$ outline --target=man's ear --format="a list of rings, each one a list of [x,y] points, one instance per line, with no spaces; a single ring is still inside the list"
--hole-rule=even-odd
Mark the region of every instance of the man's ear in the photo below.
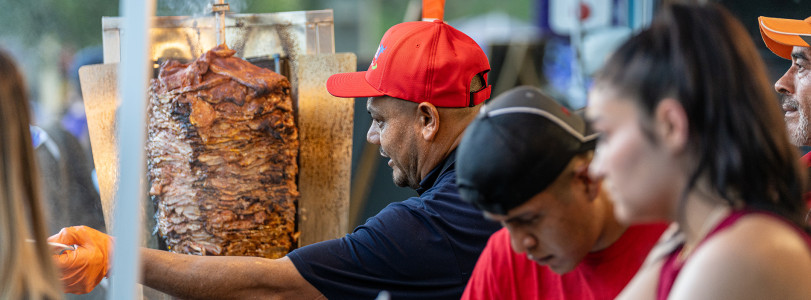
[[[655,112],[655,130],[662,145],[673,153],[680,153],[685,150],[689,134],[689,124],[685,110],[679,101],[671,98],[665,98],[657,106]]]
[[[589,201],[590,200],[595,200],[598,194],[599,194],[600,184],[599,185],[600,180],[596,180],[592,178],[589,174],[589,163],[584,163],[574,167],[574,178],[585,186]]]
[[[440,122],[439,113],[438,109],[432,104],[427,102],[423,102],[418,105],[417,109],[418,117],[418,121],[421,133],[424,140],[429,141],[433,141],[436,137],[439,130],[439,126]]]

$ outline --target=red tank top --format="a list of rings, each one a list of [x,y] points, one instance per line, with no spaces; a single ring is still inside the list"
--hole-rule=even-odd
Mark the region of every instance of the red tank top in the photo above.
[[[801,157],[801,161],[810,169],[811,169],[811,152],[809,152]],[[811,208],[811,192],[807,192],[803,195],[806,201],[807,208]],[[811,214],[811,210],[807,213]]]
[[[657,299],[662,300],[666,300],[680,271],[686,261],[679,261],[677,258],[683,246],[681,245],[667,256],[660,273],[659,283],[657,291]],[[807,245],[811,248],[811,237],[795,225],[791,224],[783,218],[768,212],[748,210],[747,209],[734,211],[724,219],[711,231],[703,239],[696,247],[697,249],[707,240],[717,233],[731,226],[743,216],[750,214],[764,214],[778,219],[790,225],[805,241]]]

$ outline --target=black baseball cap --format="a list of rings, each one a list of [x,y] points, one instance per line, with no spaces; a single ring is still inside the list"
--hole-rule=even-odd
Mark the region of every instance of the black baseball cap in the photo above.
[[[575,155],[595,148],[597,134],[591,132],[582,116],[567,109],[534,87],[518,87],[508,91],[486,103],[481,109],[480,113],[466,130],[457,151],[456,172],[460,195],[463,200],[476,205],[481,209],[495,214],[506,215],[508,211],[522,204],[548,187],[560,174]]]

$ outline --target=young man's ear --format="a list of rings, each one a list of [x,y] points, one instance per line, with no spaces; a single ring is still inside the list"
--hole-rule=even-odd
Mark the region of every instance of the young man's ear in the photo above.
[[[589,174],[589,163],[583,163],[574,167],[574,177],[576,181],[581,182],[585,186],[588,196],[590,200],[594,200],[599,193],[600,186],[599,184],[600,180],[596,180],[592,178]]]
[[[672,98],[662,99],[657,106],[654,113],[655,131],[664,147],[674,153],[679,153],[685,150],[689,134],[689,126],[686,113],[680,102]]]
[[[439,112],[437,108],[432,104],[427,102],[422,102],[417,106],[417,111],[421,132],[423,139],[427,141],[431,141],[435,139],[438,133],[440,120],[439,116]]]

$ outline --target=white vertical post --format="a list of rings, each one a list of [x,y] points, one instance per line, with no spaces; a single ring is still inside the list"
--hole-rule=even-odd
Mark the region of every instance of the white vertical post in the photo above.
[[[641,30],[648,27],[651,22],[654,15],[654,9],[659,1],[653,0],[629,0],[628,11],[629,9],[629,20],[630,26],[634,32],[642,31]]]
[[[586,75],[584,70],[583,47],[584,26],[583,21],[581,7],[583,0],[577,0],[575,6],[575,19],[574,24],[570,32],[570,43],[573,55],[571,62],[571,82],[567,94],[570,107],[579,108],[586,106],[587,90],[585,83],[585,79]]]
[[[121,0],[120,4],[123,23],[121,34],[121,60],[118,73],[118,82],[121,104],[118,114],[118,134],[120,154],[119,172],[120,176],[119,187],[115,201],[113,235],[116,239],[113,253],[111,287],[108,299],[134,299],[136,295],[136,284],[140,276],[140,251],[142,231],[142,223],[141,202],[145,195],[145,127],[146,93],[151,64],[148,60],[148,50],[150,46],[149,30],[155,10],[155,0]]]

